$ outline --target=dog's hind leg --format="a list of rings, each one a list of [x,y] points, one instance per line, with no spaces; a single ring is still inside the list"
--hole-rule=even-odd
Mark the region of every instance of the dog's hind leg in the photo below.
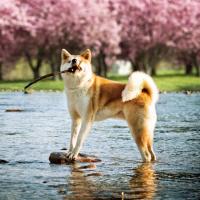
[[[155,161],[156,159],[155,152],[154,154],[153,147],[153,134],[155,123],[155,119],[153,118],[147,118],[144,113],[142,109],[134,109],[134,112],[130,112],[130,108],[129,107],[129,112],[125,114],[130,129],[133,137],[134,138],[140,152],[142,158],[144,162],[146,162]]]
[[[156,161],[156,156],[153,149],[153,138],[150,142],[150,144],[148,144],[148,149],[151,155],[151,161]]]
[[[144,129],[138,132],[136,132],[135,137],[136,143],[138,147],[144,162],[155,161],[156,159],[153,149],[152,142],[153,138],[152,140],[151,132],[149,132],[149,130],[144,128]]]
[[[155,152],[154,154],[153,147],[153,142],[152,133],[146,128],[139,129],[137,130],[132,127],[131,126],[133,125],[129,125],[131,129],[131,132],[135,140],[139,150],[142,158],[144,162],[146,162],[155,161],[156,159]]]
[[[134,137],[139,150],[141,155],[144,162],[148,162],[151,161],[151,152],[150,154],[148,146],[150,142],[149,140],[149,136],[146,130],[142,129],[144,130],[137,131],[131,134],[134,134]]]

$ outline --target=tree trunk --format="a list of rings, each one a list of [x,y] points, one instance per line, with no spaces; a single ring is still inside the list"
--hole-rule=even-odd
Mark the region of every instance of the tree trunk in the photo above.
[[[50,60],[50,64],[51,72],[55,73],[57,69],[56,70],[56,66],[52,55],[51,58],[48,60]],[[52,80],[56,80],[57,77],[54,75],[52,76]]]
[[[51,72],[55,73],[56,72],[56,68],[54,64],[52,63],[50,63]],[[53,75],[52,78],[52,80],[56,80],[57,79],[56,75]]]
[[[33,58],[31,56],[28,52],[25,52],[25,56],[30,67],[32,71],[34,78],[35,79],[39,78],[40,76],[40,72],[39,72],[42,65],[44,53],[43,54],[43,49],[39,49],[37,55],[35,59],[36,59],[36,63],[34,66],[33,62]]]
[[[0,62],[0,80],[3,80],[3,69],[2,62]]]
[[[148,69],[149,73],[151,76],[155,76],[156,74],[156,67],[157,63],[155,61],[151,60],[150,59]]]
[[[31,71],[33,72],[34,79],[36,79],[40,77],[39,68],[35,68]]]
[[[101,65],[102,65],[100,56],[98,56],[97,59],[97,71],[96,69],[97,75],[101,75],[102,70],[101,69]]]
[[[55,56],[55,65],[56,71],[60,71],[60,57],[59,56]],[[62,80],[62,77],[60,73],[58,76],[57,76],[59,80]]]
[[[135,61],[131,61],[132,65],[132,70],[135,71],[142,71],[146,72],[147,70],[147,59],[145,54],[143,53],[141,53],[141,54],[137,56],[134,60]]]
[[[154,66],[152,66],[151,71],[151,75],[154,76],[156,75],[156,67]]]
[[[199,64],[197,65],[196,66],[196,76],[200,77],[200,64]]]
[[[140,71],[140,67],[138,63],[131,60],[130,59],[132,70],[133,71]]]
[[[151,75],[152,71],[152,67],[151,63],[150,54],[147,53],[143,55],[142,59],[141,63],[142,62],[143,67],[143,71],[148,74]]]
[[[108,67],[105,61],[105,56],[106,55],[102,54],[102,58],[103,70],[103,74],[101,74],[105,77],[107,77],[107,73]]]
[[[60,71],[60,51],[55,51],[55,48],[51,48],[53,49],[49,49],[48,58],[49,68],[50,66],[51,72],[53,72],[54,73]],[[61,74],[57,74],[59,75],[54,75],[52,76],[52,80],[58,80],[60,79],[61,81],[62,76],[61,78]]]
[[[200,64],[197,59],[197,55],[196,57],[197,54],[194,54],[192,55],[194,67],[196,68],[196,76],[199,77],[200,77]]]
[[[196,76],[199,77],[200,77],[200,65],[196,60],[195,62],[194,65],[195,63],[196,72]]]
[[[185,65],[185,74],[187,75],[191,75],[192,73],[192,68],[193,68],[192,64],[187,62]]]

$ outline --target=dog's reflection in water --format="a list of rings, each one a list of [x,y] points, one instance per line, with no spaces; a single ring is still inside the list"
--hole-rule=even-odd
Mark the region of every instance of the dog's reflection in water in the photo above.
[[[71,166],[71,175],[69,180],[68,187],[69,192],[68,193],[64,198],[65,199],[75,200],[82,199],[96,199],[95,197],[95,193],[97,190],[97,189],[92,181],[88,180],[88,175],[87,171],[89,170],[81,169],[81,165],[77,163],[76,163]]]
[[[153,168],[153,164],[151,163],[145,163],[138,166],[138,167],[134,169],[134,174],[129,183],[130,184],[131,194],[129,198],[132,199],[152,199],[154,198],[157,186],[155,172]]]
[[[129,182],[129,184],[127,187],[128,191],[120,191],[119,187],[119,192],[113,191],[109,191],[108,187],[103,189],[108,190],[111,195],[112,197],[116,197],[116,199],[153,199],[155,195],[157,185],[156,180],[155,174],[152,163],[144,163],[133,169],[133,175]],[[71,166],[71,175],[68,184],[68,190],[67,195],[63,198],[66,199],[73,199],[71,200],[80,199],[101,199],[99,198],[103,196],[99,193],[99,190],[98,183],[94,183],[96,182],[91,180],[88,176],[88,170],[82,169],[78,163],[76,163]],[[122,197],[121,192],[125,192],[124,193]]]

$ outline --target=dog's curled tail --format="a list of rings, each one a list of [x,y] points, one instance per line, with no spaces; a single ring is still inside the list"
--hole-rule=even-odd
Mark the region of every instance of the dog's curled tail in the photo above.
[[[122,101],[125,102],[133,99],[138,97],[142,92],[142,90],[146,90],[150,97],[152,102],[155,103],[157,102],[159,94],[157,87],[152,78],[148,75],[142,72],[136,71],[138,72],[133,72],[129,77],[128,82],[122,92]]]

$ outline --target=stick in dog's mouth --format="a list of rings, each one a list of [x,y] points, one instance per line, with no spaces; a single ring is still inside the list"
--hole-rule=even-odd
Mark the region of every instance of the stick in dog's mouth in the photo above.
[[[67,70],[67,72],[74,73],[77,71],[75,70],[81,71],[83,69],[80,67],[80,63],[81,63],[80,61],[79,65],[74,65]]]
[[[40,77],[34,80],[28,84],[24,87],[24,92],[26,92],[26,89],[30,87],[32,85],[39,81],[44,79],[50,77],[61,74],[66,73],[75,73],[76,69],[77,70],[81,71],[82,69],[80,66],[81,62],[80,60],[80,63],[77,65],[75,65],[66,70],[61,71],[57,72],[50,73]]]

